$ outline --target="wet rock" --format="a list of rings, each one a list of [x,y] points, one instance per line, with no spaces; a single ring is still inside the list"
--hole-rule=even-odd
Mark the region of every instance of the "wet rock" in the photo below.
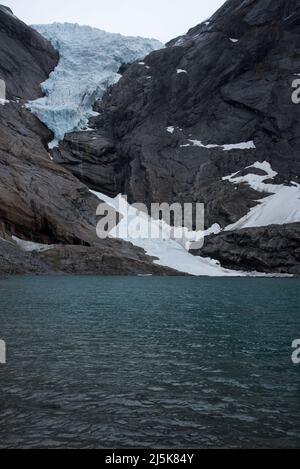
[[[292,83],[300,69],[300,42],[299,3],[295,0],[263,0],[251,1],[229,0],[207,21],[193,28],[185,35],[170,42],[165,49],[153,52],[144,59],[144,68],[135,63],[123,68],[123,77],[94,108],[101,114],[91,122],[96,136],[105,135],[105,146],[113,157],[105,160],[104,180],[100,180],[96,170],[94,176],[90,162],[96,153],[86,144],[80,150],[89,157],[80,178],[91,180],[96,191],[125,192],[131,202],[182,202],[205,202],[205,228],[217,222],[222,228],[234,223],[247,214],[265,194],[255,191],[247,184],[235,186],[222,178],[234,173],[247,174],[247,167],[257,162],[269,162],[278,176],[272,180],[272,184],[289,184],[300,179],[300,107],[291,102]],[[261,249],[253,244],[253,238],[238,233],[231,238],[248,240],[251,257],[245,257],[243,262],[237,262],[233,246],[223,260],[221,241],[228,242],[228,234],[220,235],[218,243],[211,250],[212,257],[220,258],[230,267],[263,269]],[[266,262],[266,270],[298,271],[297,257],[289,256],[291,266],[280,265],[280,253],[274,248],[272,252],[267,252],[267,260],[274,258],[274,262]],[[74,133],[59,147],[64,159],[73,158],[76,142],[80,137]],[[272,243],[282,244],[285,234],[290,241],[290,228],[270,228]],[[216,145],[235,144],[250,141],[254,142],[255,148],[225,150]],[[254,229],[253,233],[261,233],[260,229]],[[252,170],[256,175],[261,171]]]
[[[135,63],[127,67],[120,82],[111,88],[95,108],[101,115],[92,121],[95,134],[106,135],[106,146],[113,157],[106,167],[102,182],[96,172],[92,185],[99,191],[113,187],[128,194],[130,201],[143,202],[205,202],[207,227],[213,222],[225,225],[237,220],[262,196],[248,187],[243,188],[243,198],[223,181],[222,177],[241,171],[255,162],[268,161],[283,180],[297,180],[300,175],[299,143],[300,107],[292,103],[291,96],[295,71],[300,70],[299,48],[300,44],[299,28],[286,22],[286,18],[300,10],[296,2],[283,0],[272,2],[265,0],[241,2],[230,0],[209,21],[190,30],[187,35],[170,42],[167,48],[152,53],[144,59],[144,68]],[[255,149],[234,149],[225,152],[222,148],[203,147],[190,144],[193,139],[209,146],[254,141]],[[74,153],[73,147],[79,137],[74,134],[60,147],[65,159]],[[81,177],[91,176],[90,168],[85,168]],[[90,149],[87,145],[86,152],[90,160]],[[209,196],[199,200],[205,191]],[[174,127],[173,132],[168,132],[167,127]],[[222,200],[218,210],[216,206],[218,200]],[[85,155],[85,147],[80,150]]]
[[[49,42],[44,39],[41,35],[14,16],[9,8],[2,6],[0,10],[0,78],[6,82],[7,94],[7,99],[22,98],[26,100],[34,99],[42,95],[40,84],[46,80],[53,69],[57,64],[59,56]]]
[[[276,225],[265,227],[243,229],[238,231],[228,232],[224,232],[218,235],[206,238],[204,248],[194,254],[212,257],[219,260],[224,267],[249,271],[253,271],[284,274],[300,275],[300,223],[296,223],[282,226]]]
[[[61,246],[40,254],[39,259],[45,262],[53,268],[53,270],[65,273],[72,274],[80,273],[86,275],[154,275],[181,275],[173,270],[154,264],[154,258],[145,255],[143,250],[135,247],[129,243],[113,240],[105,240],[96,247],[68,246]]]
[[[43,252],[26,252],[11,241],[0,239],[0,275],[27,274],[52,274],[56,273],[65,274],[100,275],[170,275],[172,276],[181,274],[173,270],[152,263],[155,259],[145,255],[143,250],[135,247],[129,243],[113,240],[104,240],[100,242],[97,247],[93,247],[70,245],[57,245]]]
[[[72,175],[66,163],[66,169],[53,161],[47,145],[53,138],[52,134],[25,106],[25,100],[36,98],[41,95],[40,83],[45,80],[57,63],[58,57],[51,45],[36,32],[17,19],[12,13],[3,7],[0,11],[0,78],[6,80],[9,103],[0,106],[0,237],[5,239],[0,239],[0,274],[65,272],[69,273],[128,274],[149,273],[164,274],[173,271],[153,265],[153,259],[145,255],[144,251],[130,244],[112,240],[99,240],[96,235],[96,211],[99,201],[79,179]],[[90,147],[92,166],[91,172],[103,181],[105,174],[105,158],[110,160],[109,149],[104,139],[97,138],[97,146],[94,145],[90,135],[85,141],[82,134],[72,158],[68,160],[69,165],[77,166],[82,140]],[[12,235],[27,241],[48,244],[59,244],[58,247],[46,253],[24,252],[12,242]],[[92,178],[87,176],[82,182],[90,183]],[[99,165],[98,157],[104,163]]]

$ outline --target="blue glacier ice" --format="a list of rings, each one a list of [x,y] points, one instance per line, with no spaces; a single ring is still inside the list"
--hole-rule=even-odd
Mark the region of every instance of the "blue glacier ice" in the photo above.
[[[158,40],[135,37],[127,37],[119,34],[109,33],[92,27],[66,23],[54,23],[50,25],[34,25],[33,27],[51,42],[60,55],[60,59],[58,65],[52,73],[47,81],[41,85],[45,96],[27,104],[31,111],[39,117],[54,134],[54,139],[49,146],[54,148],[67,132],[86,129],[89,118],[94,115],[93,106],[96,100],[101,98],[108,86],[117,82],[120,77],[118,71],[121,65],[143,58],[149,53],[164,46]]]

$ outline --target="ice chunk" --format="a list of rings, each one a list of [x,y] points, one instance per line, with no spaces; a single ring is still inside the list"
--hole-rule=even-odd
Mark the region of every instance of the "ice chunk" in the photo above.
[[[145,39],[138,37],[127,37],[117,34],[108,33],[92,27],[66,23],[62,24],[55,23],[50,25],[37,25],[33,27],[50,41],[60,54],[59,64],[51,74],[49,78],[42,86],[45,97],[29,103],[28,106],[54,133],[55,138],[50,147],[55,146],[64,136],[68,132],[81,130],[92,116],[96,115],[93,111],[93,106],[96,100],[101,98],[108,87],[118,81],[120,77],[118,71],[121,65],[141,59],[154,50],[164,47],[159,41],[152,39]]]

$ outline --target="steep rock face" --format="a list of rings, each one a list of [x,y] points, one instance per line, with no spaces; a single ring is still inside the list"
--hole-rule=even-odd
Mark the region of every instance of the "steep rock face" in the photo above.
[[[291,102],[292,83],[300,67],[300,28],[296,22],[291,21],[291,14],[296,16],[300,8],[295,1],[278,0],[274,2],[263,0],[239,2],[230,0],[206,23],[194,28],[184,37],[172,42],[166,49],[152,53],[145,59],[145,66],[136,64],[128,68],[123,78],[96,108],[101,114],[98,125],[106,129],[111,134],[121,161],[126,161],[127,169],[124,173],[123,186],[133,200],[191,201],[196,200],[205,202],[207,206],[207,223],[218,222],[222,225],[231,223],[240,217],[234,205],[241,207],[238,193],[234,194],[229,188],[214,187],[221,177],[243,169],[257,161],[269,161],[285,182],[300,176],[299,139],[300,108]],[[211,145],[235,144],[253,141],[256,148],[225,151],[217,146],[209,148],[196,144]],[[253,200],[253,193],[247,197]]]
[[[204,186],[257,161],[271,160],[275,170],[285,179],[298,178],[300,171],[298,149],[299,108],[291,101],[291,85],[300,66],[299,50],[300,44],[299,26],[285,19],[299,10],[296,2],[258,0],[260,1],[229,1],[210,21],[193,29],[184,37],[172,42],[167,48],[150,54],[142,64],[137,63],[127,68],[123,78],[96,108],[101,114],[97,125],[101,130],[106,129],[114,144],[121,162],[126,166],[122,183],[133,200],[173,200],[174,196],[183,199],[205,199]],[[200,141],[208,145],[220,145],[254,141],[256,149],[234,149],[227,152],[220,148],[206,148],[193,145],[190,140]],[[227,204],[232,205],[230,192]],[[228,213],[227,222],[232,221]],[[172,133],[166,130],[174,128]]]
[[[163,273],[167,270],[154,265],[151,258],[147,257],[143,251],[131,245],[109,240],[100,241],[96,235],[96,210],[99,200],[90,193],[89,189],[68,171],[53,162],[47,147],[53,135],[25,106],[27,99],[35,99],[42,95],[40,83],[46,80],[50,72],[57,64],[58,56],[50,44],[38,33],[20,21],[5,7],[0,7],[0,79],[5,80],[7,92],[7,100],[0,103],[0,274],[61,272],[104,273]],[[48,244],[60,244],[50,254],[26,253],[12,242],[12,236],[31,241]]]
[[[242,270],[284,274],[300,275],[300,223],[286,225],[274,225],[267,227],[243,229],[239,231],[223,233],[217,236],[208,237],[205,241],[205,245],[203,249],[196,254],[217,258],[226,268],[234,268],[238,267]]]
[[[86,187],[81,184],[69,173],[53,163],[46,148],[48,142],[52,137],[51,132],[23,106],[27,99],[41,96],[40,82],[45,80],[58,61],[58,56],[50,44],[38,33],[17,19],[9,10],[2,8],[0,12],[0,22],[2,39],[0,43],[0,76],[6,84],[8,102],[0,107],[0,236],[7,237],[14,235],[43,242],[90,243],[95,239],[95,213],[97,202],[91,195]]]
[[[267,163],[277,175],[271,182],[283,185],[299,184],[300,168],[299,148],[300,106],[292,102],[293,83],[300,71],[300,6],[297,0],[228,0],[212,18],[190,30],[187,34],[170,42],[165,49],[153,52],[143,60],[124,68],[123,78],[105,94],[104,99],[94,107],[100,115],[91,121],[97,152],[90,151],[90,145],[82,145],[79,153],[77,144],[81,138],[77,133],[69,134],[54,156],[59,161],[60,157],[76,175],[82,161],[79,177],[83,181],[87,176],[96,190],[128,194],[130,202],[205,202],[206,228],[217,222],[222,228],[235,224],[268,195],[245,182],[238,184],[225,178],[236,173],[249,172],[256,175],[255,165]],[[102,181],[96,171],[93,178],[92,169],[95,157],[104,168]],[[294,207],[287,205],[285,200],[286,210],[292,212]],[[297,212],[294,221],[299,221]],[[268,256],[276,256],[275,251]]]
[[[0,78],[6,82],[7,96],[8,99],[21,98],[26,100],[33,99],[43,95],[39,84],[46,80],[51,72],[58,62],[58,54],[51,45],[37,32],[30,28],[13,15],[9,8],[1,6],[0,11]]]
[[[54,148],[52,154],[55,162],[63,166],[89,187],[94,190],[101,188],[104,193],[110,196],[114,196],[118,195],[121,184],[122,175],[119,158],[111,141],[105,135],[98,131],[90,131],[88,132],[76,132],[67,134],[59,149]]]
[[[86,243],[91,243],[96,239],[95,227],[97,201],[92,197],[87,188],[74,178],[71,174],[52,162],[44,146],[51,135],[47,129],[28,111],[19,104],[11,102],[0,108],[0,236],[4,237],[14,235],[26,239],[48,243],[57,242],[77,244]]]

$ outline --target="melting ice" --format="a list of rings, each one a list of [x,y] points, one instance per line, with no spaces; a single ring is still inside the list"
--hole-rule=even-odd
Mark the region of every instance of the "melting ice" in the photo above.
[[[63,139],[65,134],[72,131],[85,129],[89,118],[94,115],[93,106],[96,100],[101,98],[108,86],[117,82],[120,77],[118,70],[122,64],[129,63],[144,57],[152,51],[161,48],[162,44],[154,39],[146,39],[138,37],[126,37],[119,34],[108,33],[92,27],[66,23],[56,23],[49,25],[38,25],[32,26],[51,42],[60,55],[59,64],[51,74],[48,80],[41,85],[46,96],[29,103],[29,107],[54,134],[54,141],[49,145],[54,146]]]

